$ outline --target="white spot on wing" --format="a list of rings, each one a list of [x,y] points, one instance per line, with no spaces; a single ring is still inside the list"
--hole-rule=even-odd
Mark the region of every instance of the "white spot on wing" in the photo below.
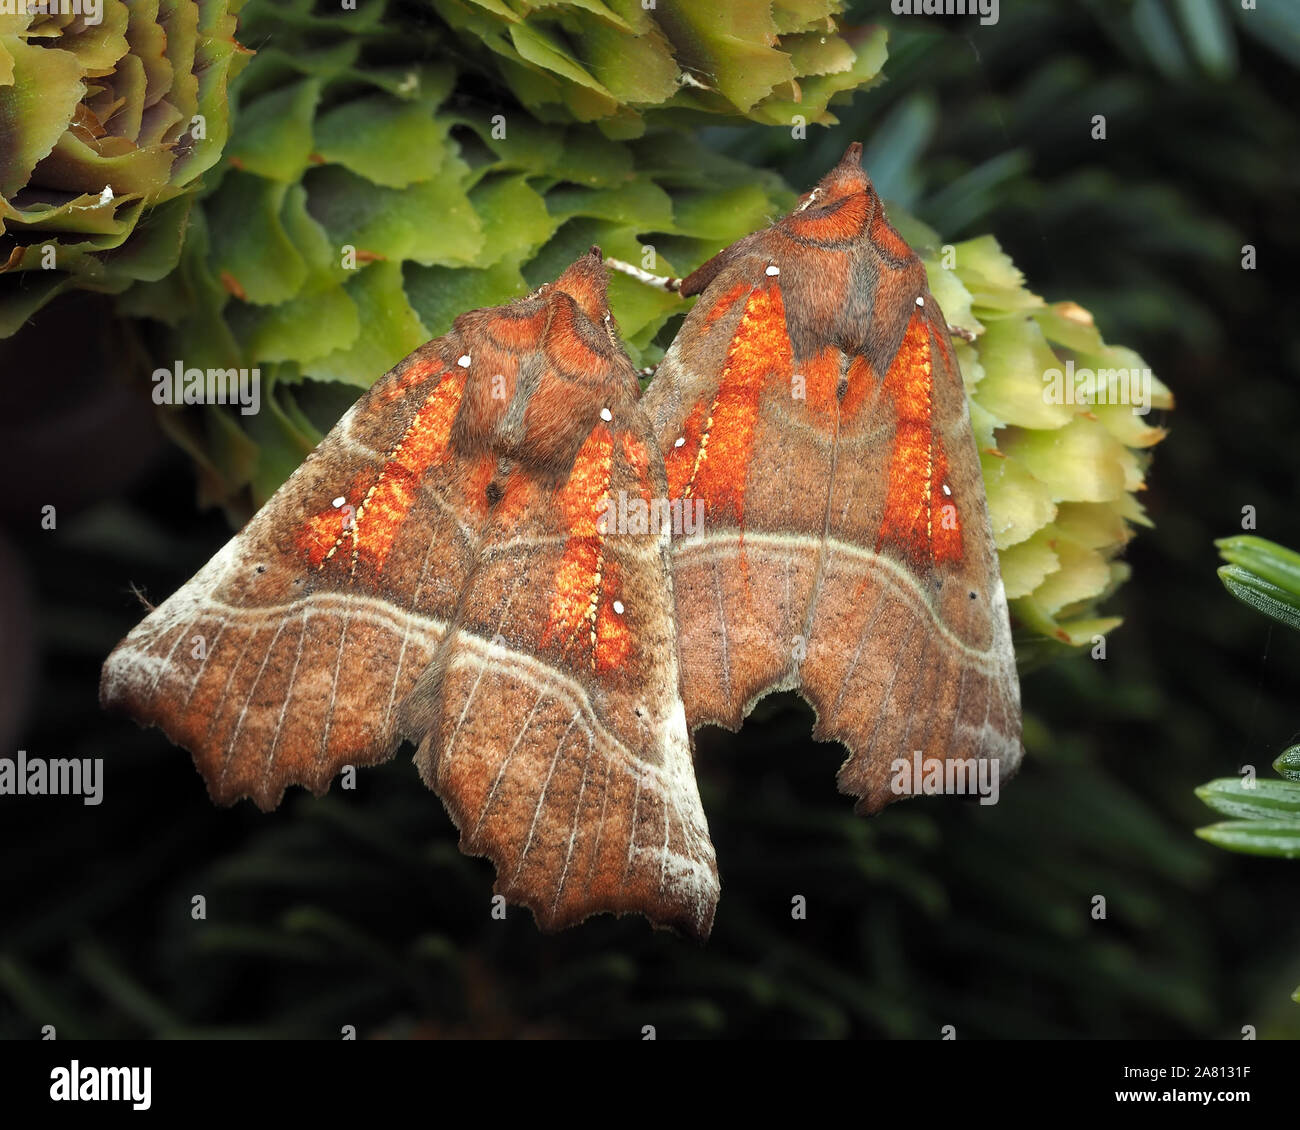
[[[612,412],[607,408],[602,408],[600,412],[600,418],[607,422],[612,421]]]
[[[470,355],[466,354],[459,357],[457,363],[460,367],[467,368],[471,365],[471,359]]]

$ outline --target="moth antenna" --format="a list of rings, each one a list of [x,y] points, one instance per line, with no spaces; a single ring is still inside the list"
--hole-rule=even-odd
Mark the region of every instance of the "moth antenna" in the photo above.
[[[682,279],[677,277],[656,275],[624,261],[611,257],[606,257],[603,264],[611,270],[626,274],[644,283],[671,293],[676,293],[680,291]]]
[[[131,593],[148,612],[152,612],[157,607],[149,601],[144,592],[139,586],[133,582],[129,585]]]
[[[950,336],[960,338],[968,342],[974,342],[977,336],[975,332],[964,327],[947,324],[947,330]]]

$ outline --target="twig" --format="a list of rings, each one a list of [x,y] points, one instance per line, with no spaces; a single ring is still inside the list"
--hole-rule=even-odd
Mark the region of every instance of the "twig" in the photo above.
[[[604,259],[605,267],[626,274],[646,284],[674,293],[680,290],[682,279],[668,276],[659,276],[616,258],[608,257]]]

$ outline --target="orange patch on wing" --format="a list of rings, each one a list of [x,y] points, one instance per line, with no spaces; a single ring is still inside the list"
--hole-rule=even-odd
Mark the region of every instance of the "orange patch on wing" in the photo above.
[[[446,370],[441,358],[434,355],[414,362],[381,386],[380,393],[383,400],[390,401],[405,395],[414,387],[442,374]]]
[[[889,544],[899,549],[914,563],[961,559],[960,525],[950,496],[943,493],[948,467],[933,427],[933,404],[934,388],[930,330],[922,314],[914,314],[882,387],[895,405],[896,429],[888,469],[888,492],[876,548]]]
[[[451,430],[464,390],[467,375],[463,370],[448,374],[428,396],[388,458],[378,481],[367,494],[357,515],[359,550],[381,570],[394,540],[411,507],[426,471],[446,460]]]
[[[704,317],[703,330],[708,330],[730,310],[735,303],[749,288],[749,284],[743,281],[735,284],[717,299],[706,313]]]
[[[344,534],[343,519],[338,510],[330,509],[309,517],[300,531],[296,540],[299,548],[313,567],[318,567]]]
[[[447,459],[450,431],[465,387],[466,373],[458,371],[449,373],[428,396],[389,455],[377,478],[363,492],[358,481],[343,496],[346,502],[337,508],[332,506],[307,519],[295,540],[312,565],[322,567],[346,541],[381,570],[397,533],[407,515],[427,469]],[[415,364],[402,375],[408,388],[429,376],[432,369],[441,367],[435,359]],[[399,387],[395,393],[385,388],[385,397],[391,398],[403,390]]]
[[[695,465],[709,412],[709,402],[698,402],[684,422],[681,437],[676,437],[664,454],[670,499],[683,499]],[[676,438],[684,441],[678,446]]]
[[[313,567],[319,567],[341,543],[351,537],[356,509],[367,488],[367,484],[361,476],[357,476],[348,488],[338,495],[345,500],[339,507],[330,506],[307,518],[297,533],[295,540],[297,546]]]
[[[601,597],[598,604],[595,626],[596,640],[594,666],[598,673],[620,670],[626,666],[632,654],[632,640],[630,631],[624,619],[625,613],[619,613],[613,605],[622,592],[621,578],[617,567],[608,562],[604,569]]]
[[[554,590],[540,645],[556,645],[565,656],[582,656],[593,669],[598,669],[599,644],[598,617],[603,592],[604,536],[597,526],[608,496],[613,461],[614,439],[610,430],[603,425],[594,429],[579,451],[567,482],[555,493],[554,504],[559,510],[567,535],[563,554],[554,574]]]
[[[650,453],[645,444],[630,432],[625,432],[622,437],[622,446],[623,456],[635,477],[642,498],[651,501],[651,495],[649,468],[650,464]]]
[[[771,285],[752,291],[729,347],[718,391],[705,419],[691,470],[680,497],[699,497],[705,499],[710,521],[725,516],[739,526],[743,525],[744,496],[752,454],[760,393],[772,377],[789,382],[792,372],[792,357],[781,293],[777,286]]]
[[[948,472],[947,458],[941,442],[936,440],[934,481],[937,485],[931,542],[935,562],[960,562],[963,556],[963,545],[960,521],[955,497],[947,480]]]

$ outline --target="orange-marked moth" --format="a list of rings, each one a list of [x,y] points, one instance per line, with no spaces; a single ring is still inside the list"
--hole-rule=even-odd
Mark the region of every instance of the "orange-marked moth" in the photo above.
[[[954,764],[967,775],[1012,774],[1021,760],[1019,689],[1008,618],[963,385],[943,315],[929,291],[922,262],[890,225],[853,144],[840,163],[781,221],[736,243],[681,282],[682,295],[699,294],[643,400],[665,458],[670,489],[705,498],[702,536],[675,541],[673,567],[686,712],[692,729],[707,722],[737,729],[757,698],[776,689],[797,689],[816,710],[815,737],[842,742],[851,753],[839,772],[840,787],[870,812],[899,797],[893,766],[915,759],[947,781]]]
[[[344,766],[380,763],[410,740],[420,773],[459,826],[462,850],[493,860],[499,894],[531,908],[543,928],[567,927],[596,912],[640,912],[656,924],[707,938],[720,892],[715,857],[695,780],[691,730],[707,722],[737,728],[756,699],[775,689],[798,689],[817,709],[816,735],[849,747],[839,784],[871,812],[897,797],[890,771],[896,760],[996,765],[1007,776],[1019,762],[1019,696],[1006,612],[960,374],[920,262],[889,224],[853,148],[788,217],[727,249],[682,282],[683,295],[700,295],[643,398],[607,305],[604,266],[597,248],[539,291],[501,307],[470,311],[379,379],[239,534],[120,643],[104,664],[100,698],[189,748],[214,800],[275,807],[290,784],[322,793]],[[700,506],[700,528],[644,518]]]

